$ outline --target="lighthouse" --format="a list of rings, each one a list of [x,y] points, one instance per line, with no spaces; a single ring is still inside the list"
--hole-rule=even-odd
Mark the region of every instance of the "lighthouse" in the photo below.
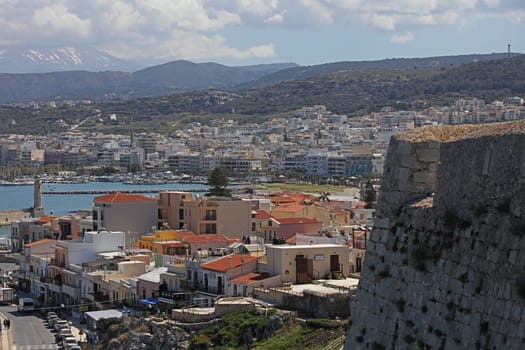
[[[41,180],[37,178],[34,183],[34,201],[33,210],[32,216],[36,218],[36,217],[40,217],[44,215],[44,211],[42,205],[42,188],[41,190],[42,185]]]

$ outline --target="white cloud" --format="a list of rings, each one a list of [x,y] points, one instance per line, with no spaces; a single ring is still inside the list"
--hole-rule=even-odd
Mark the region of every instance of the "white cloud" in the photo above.
[[[251,13],[255,15],[266,16],[277,10],[279,1],[277,0],[237,0],[236,5],[240,12],[246,12]]]
[[[33,22],[39,29],[49,35],[53,35],[57,34],[62,35],[75,35],[81,38],[89,36],[91,21],[88,19],[83,20],[76,14],[69,11],[64,4],[56,4],[36,9],[33,13]]]
[[[329,5],[331,1],[315,0],[300,0],[300,4],[309,11],[310,18],[316,23],[325,24],[333,24],[334,20],[332,13],[332,9]]]
[[[396,29],[396,18],[393,16],[384,15],[378,14],[372,14],[367,18],[364,20],[369,23],[372,27],[383,30],[388,31],[392,31]]]
[[[353,28],[361,26],[363,30],[372,29],[390,33],[392,42],[408,42],[419,29],[427,27],[458,26],[488,17],[521,23],[525,23],[525,0],[292,0],[75,0],[0,0],[0,45],[17,44],[26,44],[30,46],[55,45],[91,45],[128,58],[152,55],[165,58],[209,59],[219,57],[236,59],[278,57],[272,38],[244,37],[241,44],[232,43],[228,35],[232,30],[248,27],[260,29],[266,27],[288,29],[315,29],[326,26],[351,24]]]
[[[414,37],[412,33],[410,32],[405,32],[407,33],[397,34],[392,36],[390,40],[391,43],[398,44],[404,44],[410,42],[414,40]]]
[[[278,13],[264,20],[265,23],[270,24],[279,24],[283,22],[284,20],[284,16],[286,12],[286,10],[285,10],[281,12],[283,13]]]

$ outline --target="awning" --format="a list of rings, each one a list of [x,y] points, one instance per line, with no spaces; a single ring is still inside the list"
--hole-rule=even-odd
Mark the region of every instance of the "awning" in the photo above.
[[[158,298],[147,298],[149,299],[145,299],[139,300],[139,304],[140,303],[148,305],[156,305],[158,302]]]

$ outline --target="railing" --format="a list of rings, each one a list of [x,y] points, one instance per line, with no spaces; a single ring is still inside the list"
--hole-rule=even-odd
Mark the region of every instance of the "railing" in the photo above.
[[[91,294],[93,294],[95,302],[106,302],[110,300],[110,299],[109,295],[105,294],[101,292],[94,292]]]
[[[325,347],[324,346],[323,350],[337,350],[341,348],[344,345],[345,341],[345,335],[342,335],[330,343]]]
[[[41,276],[40,278],[40,282],[45,283],[52,283],[53,281],[51,277]]]
[[[52,258],[50,262],[50,264],[56,266],[61,267],[65,267],[65,263],[62,261],[57,261],[57,259]]]

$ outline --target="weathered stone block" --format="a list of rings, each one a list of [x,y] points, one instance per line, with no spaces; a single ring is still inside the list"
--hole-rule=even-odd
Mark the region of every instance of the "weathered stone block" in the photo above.
[[[413,174],[413,178],[414,182],[418,183],[427,184],[433,186],[435,182],[436,175],[435,173],[427,172],[414,172]]]
[[[440,150],[435,148],[433,149],[428,149],[422,148],[424,149],[417,149],[416,152],[416,159],[421,162],[438,162],[440,158]]]

